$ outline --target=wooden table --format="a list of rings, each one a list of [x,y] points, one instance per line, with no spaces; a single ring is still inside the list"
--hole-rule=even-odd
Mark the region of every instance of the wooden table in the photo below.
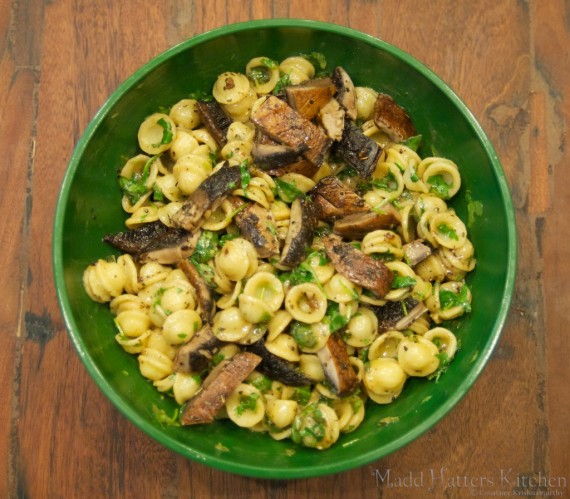
[[[0,328],[0,372],[4,395],[0,407],[0,497],[43,498],[152,498],[263,497],[281,498],[412,497],[462,497],[522,491],[569,494],[570,473],[570,345],[565,313],[570,312],[570,266],[568,262],[570,191],[566,134],[570,125],[570,4],[563,0],[435,0],[332,0],[170,1],[0,0],[0,140],[2,183],[0,228],[2,236]],[[471,109],[492,140],[503,163],[512,191],[519,233],[519,269],[516,291],[507,325],[492,360],[472,390],[437,427],[395,454],[362,468],[334,476],[294,481],[265,481],[230,475],[189,461],[161,447],[126,420],[99,391],[86,372],[68,339],[55,297],[51,260],[51,230],[57,192],[75,144],[93,115],[119,83],[155,55],[193,35],[231,22],[274,17],[312,18],[349,26],[379,37],[411,53],[445,79]]]

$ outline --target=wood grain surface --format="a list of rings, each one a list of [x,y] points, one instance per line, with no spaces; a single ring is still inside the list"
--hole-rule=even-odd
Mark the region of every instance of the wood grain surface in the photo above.
[[[570,495],[570,350],[565,315],[570,309],[570,185],[567,172],[569,160],[566,137],[570,123],[570,3],[566,0],[313,0],[208,0],[163,0],[158,2],[99,0],[0,0],[0,166],[3,182],[0,198],[0,226],[2,238],[0,324],[0,376],[4,388],[0,412],[0,498],[252,498],[461,497],[520,493]],[[193,35],[233,22],[274,17],[316,19],[349,26],[386,40],[415,56],[446,80],[471,109],[488,134],[503,162],[515,206],[519,238],[518,280],[511,310],[502,338],[486,370],[469,393],[441,423],[413,443],[382,460],[342,474],[314,479],[285,481],[256,480],[224,473],[184,459],[159,445],[128,422],[100,392],[83,367],[68,338],[56,300],[52,276],[51,229],[58,190],[73,148],[93,115],[122,80],[155,55]],[[388,472],[401,481],[391,485],[381,478]]]

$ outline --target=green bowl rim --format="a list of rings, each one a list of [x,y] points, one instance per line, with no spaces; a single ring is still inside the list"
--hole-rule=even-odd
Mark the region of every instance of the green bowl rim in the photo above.
[[[493,146],[480,125],[468,108],[449,86],[421,62],[402,50],[378,38],[348,27],[326,22],[302,19],[263,19],[231,24],[197,35],[170,48],[153,58],[124,81],[112,94],[95,115],[78,141],[63,179],[56,207],[52,240],[54,278],[59,306],[71,341],[87,371],[106,396],[124,416],[148,435],[170,449],[188,458],[220,470],[251,477],[277,479],[308,478],[336,473],[363,466],[392,453],[413,441],[435,425],[464,397],[483,370],[499,339],[507,317],[513,295],[517,262],[517,242],[515,216],[511,196],[503,169]],[[349,462],[343,461],[313,467],[277,470],[240,463],[220,455],[204,455],[185,446],[171,437],[165,435],[159,426],[150,424],[123,402],[99,371],[92,358],[87,353],[81,337],[75,333],[77,327],[65,289],[63,270],[63,228],[70,187],[86,146],[108,113],[125,92],[169,58],[191,47],[218,37],[261,28],[301,28],[334,33],[352,38],[381,49],[411,66],[442,91],[466,118],[489,156],[502,198],[507,220],[508,267],[502,297],[501,310],[494,323],[495,334],[488,340],[469,373],[447,401],[417,426],[382,448],[362,454]]]

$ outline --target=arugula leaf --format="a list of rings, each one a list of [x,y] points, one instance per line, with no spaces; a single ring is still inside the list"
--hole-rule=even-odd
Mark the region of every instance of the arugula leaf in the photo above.
[[[209,287],[215,287],[214,278],[215,273],[213,268],[206,264],[198,262],[190,258],[190,259],[196,268],[199,273],[206,282]]]
[[[339,305],[335,302],[329,301],[325,315],[325,319],[324,320],[328,322],[329,328],[331,333],[341,329],[347,325],[349,321],[349,317],[340,314],[339,309]]]
[[[396,275],[395,276],[392,282],[391,289],[399,289],[413,286],[415,285],[417,281],[413,277]]]
[[[155,155],[148,159],[143,168],[142,172],[135,173],[132,178],[129,178],[121,176],[119,178],[119,184],[123,192],[127,197],[132,205],[136,204],[143,195],[147,193],[149,189],[147,188],[146,183],[150,174],[150,168],[152,164],[160,155]]]
[[[301,405],[306,405],[309,401],[311,397],[311,390],[309,386],[303,386],[301,387],[297,387],[292,395],[292,399],[296,401]]]
[[[251,174],[248,168],[248,163],[249,161],[247,159],[244,161],[239,165],[241,177],[241,186],[244,191],[246,190],[251,180]]]
[[[446,310],[454,307],[459,306],[463,307],[464,311],[468,313],[472,311],[471,304],[469,301],[469,289],[467,285],[463,284],[459,293],[444,289],[440,289],[439,294],[440,306],[442,310]]]
[[[240,397],[240,401],[236,409],[237,414],[240,415],[247,411],[253,411],[256,409],[257,401],[259,398],[259,394],[254,392],[250,395]]]
[[[279,178],[274,178],[275,184],[277,189],[277,193],[281,200],[289,204],[293,202],[295,198],[302,197],[306,197],[306,194],[300,190],[292,184],[284,181]]]
[[[152,406],[152,410],[156,419],[163,427],[170,426],[180,426],[178,419],[179,410],[176,408],[172,416],[168,415],[165,410],[160,408],[154,404]]]
[[[157,148],[164,144],[168,144],[172,141],[173,137],[173,133],[172,131],[171,124],[163,118],[160,118],[156,123],[163,128],[163,133],[162,137],[161,142],[152,145],[152,147]]]
[[[272,386],[272,383],[271,379],[264,375],[260,373],[259,373],[251,383],[254,387],[263,392],[266,392],[270,390]]]
[[[191,258],[193,262],[206,263],[214,257],[218,249],[219,238],[216,232],[205,230],[203,230],[199,238]]]
[[[312,329],[310,325],[298,321],[294,321],[291,325],[290,330],[290,334],[295,340],[299,347],[304,348],[311,348],[317,345],[317,340]]]
[[[312,65],[322,70],[326,68],[327,64],[326,58],[323,53],[318,52],[314,51],[309,54],[301,54],[301,56],[308,60]]]
[[[459,240],[456,232],[453,228],[448,225],[444,223],[438,224],[437,231],[446,236],[450,239],[457,241]]]
[[[357,170],[352,166],[347,166],[344,168],[339,172],[338,172],[337,176],[340,180],[344,180],[348,178],[352,178],[358,176],[359,174]]]
[[[435,371],[427,377],[430,380],[435,380],[436,383],[439,380],[440,376],[446,372],[451,362],[451,360],[448,355],[446,351],[442,351],[435,355],[439,360],[439,366],[436,371]]]
[[[279,80],[276,85],[272,93],[276,95],[280,93],[284,90],[284,88],[291,85],[291,80],[289,75],[288,74],[284,74],[282,75],[281,75]]]
[[[416,152],[421,144],[423,138],[424,137],[420,134],[410,137],[402,142],[402,144]]]
[[[430,186],[430,192],[445,200],[449,199],[449,189],[452,184],[447,184],[444,179],[443,175],[434,175],[429,177],[427,182]]]
[[[219,238],[218,246],[221,248],[228,241],[240,237],[240,233],[238,232],[228,232]]]

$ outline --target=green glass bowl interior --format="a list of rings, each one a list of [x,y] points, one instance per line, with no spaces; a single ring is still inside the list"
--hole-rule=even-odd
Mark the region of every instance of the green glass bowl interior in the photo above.
[[[413,58],[385,42],[344,27],[312,21],[276,20],[235,24],[197,36],[157,56],[123,83],[99,111],[78,143],[63,182],[55,216],[53,245],[55,281],[60,305],[71,340],[87,370],[104,393],[124,415],[147,434],[174,451],[209,466],[244,475],[269,478],[300,478],[334,473],[370,463],[406,445],[437,423],[467,393],[488,360],[502,330],[513,291],[516,260],[516,239],[513,209],[503,170],[489,140],[464,104],[435,74]],[[424,151],[435,150],[458,163],[464,184],[452,205],[466,221],[467,211],[466,192],[483,205],[483,212],[470,229],[470,237],[476,249],[477,267],[468,280],[473,296],[473,312],[462,320],[458,334],[462,347],[449,370],[437,383],[414,379],[409,382],[401,396],[390,406],[369,404],[365,420],[355,432],[341,436],[337,445],[323,452],[295,446],[291,441],[274,441],[267,435],[250,432],[226,422],[190,427],[161,427],[153,412],[153,405],[172,415],[176,403],[160,394],[139,374],[137,360],[115,343],[113,318],[107,306],[92,302],[82,288],[82,273],[89,263],[114,253],[102,240],[102,235],[124,229],[125,215],[121,208],[117,172],[127,157],[137,154],[137,129],[146,116],[162,107],[166,107],[196,91],[210,92],[217,75],[226,70],[243,71],[248,60],[261,55],[279,60],[296,53],[322,52],[331,66],[342,65],[358,85],[369,86],[389,94],[408,110],[424,139]],[[383,427],[378,421],[396,415],[400,421]]]

